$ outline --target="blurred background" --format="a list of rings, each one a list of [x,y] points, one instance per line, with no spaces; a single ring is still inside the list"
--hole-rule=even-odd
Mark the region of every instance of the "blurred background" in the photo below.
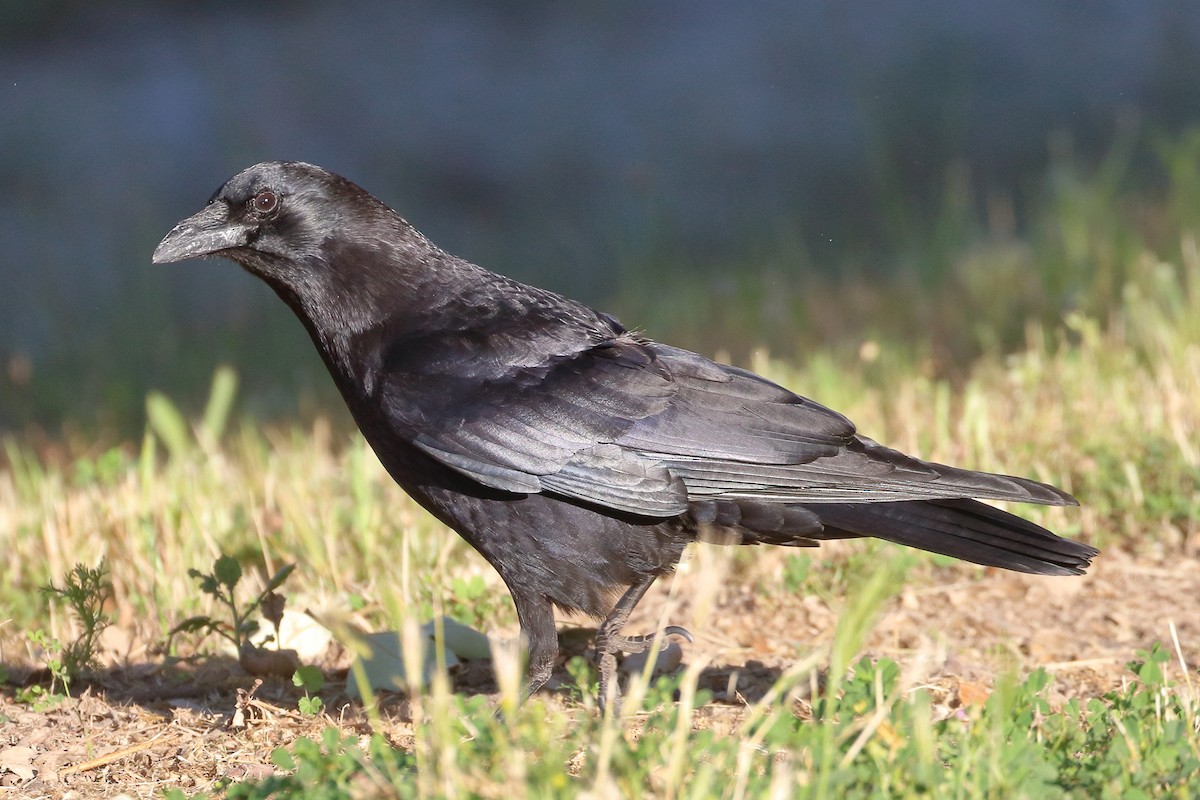
[[[498,271],[569,294],[613,313],[656,338],[743,362],[756,347],[796,360],[818,344],[867,358],[882,342],[907,341],[924,370],[943,376],[977,353],[1021,345],[1034,318],[1053,328],[1072,310],[1098,314],[1136,277],[1127,274],[1141,250],[1178,251],[1178,230],[1200,219],[1200,5],[1172,0],[1121,0],[1084,4],[1028,0],[1010,3],[783,0],[575,3],[479,1],[210,4],[2,0],[0,15],[0,429],[55,432],[71,426],[119,437],[142,428],[147,391],[162,390],[200,408],[216,365],[230,364],[242,378],[241,407],[264,418],[317,413],[338,404],[306,335],[267,288],[226,261],[152,267],[149,256],[160,237],[237,170],[263,159],[301,159],[339,171],[384,200],[444,248]]]

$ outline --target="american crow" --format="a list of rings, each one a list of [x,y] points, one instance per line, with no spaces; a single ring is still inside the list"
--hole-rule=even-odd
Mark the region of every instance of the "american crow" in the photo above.
[[[495,274],[439,249],[382,202],[342,177],[303,162],[268,162],[244,169],[221,187],[201,211],[176,225],[153,252],[156,264],[214,255],[227,257],[268,283],[304,324],[362,432],[392,477],[420,504],[463,537],[495,567],[512,594],[529,651],[527,693],[546,683],[558,652],[554,606],[603,619],[596,636],[602,703],[616,697],[616,653],[643,651],[648,637],[623,637],[622,629],[634,607],[656,578],[673,570],[687,543],[713,535],[745,544],[811,546],[828,539],[875,537],[990,566],[1049,575],[1080,575],[1098,551],[980,502],[976,498],[1067,506],[1077,501],[1054,487],[1026,479],[970,471],[917,460],[860,435],[847,418],[752,373],[641,337],[610,316],[554,293]]]

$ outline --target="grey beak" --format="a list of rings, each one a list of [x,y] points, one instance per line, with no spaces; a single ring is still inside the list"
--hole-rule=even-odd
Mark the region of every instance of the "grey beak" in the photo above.
[[[210,255],[222,250],[244,246],[248,243],[250,227],[227,219],[227,206],[221,202],[213,202],[199,212],[175,225],[159,244],[153,253],[152,261],[157,264],[171,263],[190,258]]]

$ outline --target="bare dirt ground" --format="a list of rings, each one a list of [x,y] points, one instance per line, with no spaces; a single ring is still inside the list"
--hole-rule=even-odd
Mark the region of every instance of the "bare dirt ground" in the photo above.
[[[1041,666],[1056,676],[1049,699],[1055,705],[1072,696],[1095,697],[1127,680],[1126,662],[1157,640],[1172,648],[1172,623],[1186,661],[1194,667],[1200,660],[1200,626],[1196,604],[1200,594],[1200,562],[1195,555],[1137,558],[1110,549],[1097,560],[1089,576],[1075,579],[1043,578],[957,567],[921,569],[885,608],[867,641],[866,654],[891,657],[903,666],[905,685],[926,687],[945,714],[959,705],[981,702],[998,671],[1014,666],[1019,675]],[[296,711],[298,691],[286,681],[267,682],[248,699],[245,692],[254,682],[232,663],[214,662],[189,673],[166,669],[155,663],[113,665],[80,693],[43,712],[15,699],[20,683],[40,678],[28,665],[8,664],[11,682],[0,689],[0,797],[45,798],[152,797],[174,787],[190,794],[213,787],[219,779],[262,778],[272,773],[271,750],[336,723],[347,733],[370,732],[360,706],[329,692],[325,697],[328,716],[308,717]],[[712,594],[704,628],[693,627],[697,642],[686,647],[685,662],[707,660],[701,683],[713,692],[714,701],[696,715],[696,725],[729,730],[785,669],[834,635],[839,602],[761,590],[782,561],[764,558],[759,572],[734,575]],[[673,623],[695,618],[712,576],[685,569],[675,581],[663,581],[644,599],[628,631],[653,630],[666,607]],[[411,744],[412,726],[402,697],[384,703],[385,734],[400,747]],[[456,692],[495,694],[489,662],[472,662],[455,674]],[[345,666],[345,654],[332,654],[328,669],[334,685]],[[575,703],[564,693],[552,693],[543,700],[566,708]]]

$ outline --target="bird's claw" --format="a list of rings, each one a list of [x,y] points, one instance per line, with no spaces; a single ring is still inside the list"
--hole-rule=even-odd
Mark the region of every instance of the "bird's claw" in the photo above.
[[[694,637],[688,630],[680,626],[671,625],[664,628],[663,632],[664,636],[678,636],[689,643],[694,643]]]

